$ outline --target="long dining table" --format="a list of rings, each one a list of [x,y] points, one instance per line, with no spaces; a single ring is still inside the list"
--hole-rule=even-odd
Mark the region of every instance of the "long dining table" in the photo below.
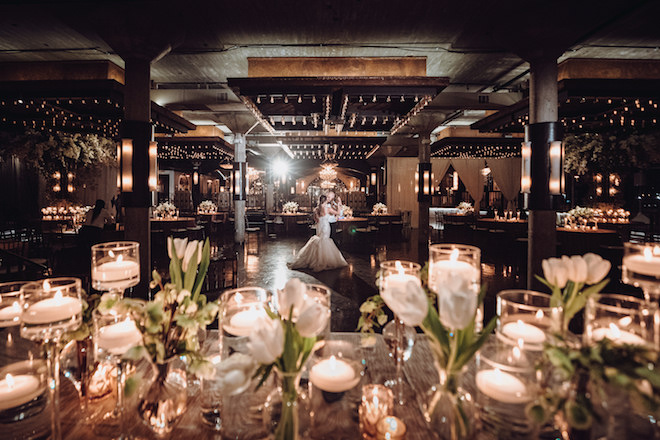
[[[321,392],[304,379],[300,382],[308,390],[313,412],[308,439],[354,440],[360,438],[358,413],[362,385],[373,383],[381,384],[395,377],[395,366],[382,337],[378,335],[374,346],[359,349],[365,366],[360,383],[337,401],[326,402]],[[261,439],[266,437],[263,421],[263,405],[267,396],[273,389],[273,384],[269,383],[256,392],[251,390],[237,396],[224,397],[220,406],[224,427],[222,432],[215,431],[203,423],[201,413],[203,387],[189,379],[188,406],[182,418],[171,433],[164,438],[174,439],[193,438],[197,440],[214,439]],[[430,349],[423,335],[418,334],[411,358],[404,364],[404,397],[407,403],[403,406],[395,405],[394,415],[402,419],[407,427],[407,440],[426,440],[432,437],[424,421],[420,406],[421,398],[438,380]],[[64,439],[105,439],[109,433],[117,435],[116,427],[107,424],[99,414],[112,409],[115,399],[111,397],[89,406],[90,418],[82,414],[77,393],[69,381],[61,377],[62,429]],[[158,439],[142,422],[137,412],[137,393],[126,401],[125,432],[135,438]],[[330,333],[330,339],[350,341],[359,348],[361,336],[356,333]],[[212,330],[207,333],[205,344],[211,354],[213,350],[219,351],[219,335],[217,330]],[[149,368],[144,365],[136,367],[135,371],[142,371]],[[146,387],[146,382],[137,388]]]

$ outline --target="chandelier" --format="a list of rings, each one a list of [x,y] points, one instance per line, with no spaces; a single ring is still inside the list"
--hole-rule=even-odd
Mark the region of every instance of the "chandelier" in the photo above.
[[[322,180],[326,182],[330,182],[334,181],[337,177],[337,172],[334,168],[338,165],[335,163],[324,163],[320,172],[319,171],[319,176]]]

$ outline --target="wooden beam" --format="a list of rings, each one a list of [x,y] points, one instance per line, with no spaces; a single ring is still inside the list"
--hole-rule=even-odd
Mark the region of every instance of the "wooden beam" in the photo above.
[[[248,77],[325,77],[329,76],[346,77],[385,76],[426,76],[426,57],[282,57],[274,58],[248,57]]]

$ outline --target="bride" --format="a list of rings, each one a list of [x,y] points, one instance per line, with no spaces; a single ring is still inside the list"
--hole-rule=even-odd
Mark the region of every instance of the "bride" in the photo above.
[[[320,195],[319,204],[314,213],[316,221],[316,235],[310,238],[304,246],[298,253],[294,261],[288,264],[289,269],[298,269],[309,268],[316,272],[348,266],[346,261],[330,236],[331,229],[329,219],[330,215],[338,215],[337,211],[333,209],[326,202],[328,198],[324,195]]]

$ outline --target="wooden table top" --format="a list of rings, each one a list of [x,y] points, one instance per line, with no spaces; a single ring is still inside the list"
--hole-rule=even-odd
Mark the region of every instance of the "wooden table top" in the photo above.
[[[336,402],[326,404],[318,390],[310,386],[310,401],[313,411],[312,427],[309,439],[355,440],[360,438],[357,413],[361,395],[361,386],[370,383],[383,383],[395,376],[395,365],[382,338],[378,335],[376,345],[370,348],[359,348],[366,367],[361,383]],[[223,423],[228,427],[225,438],[202,423],[200,406],[201,402],[199,389],[189,394],[187,411],[167,439],[192,438],[197,440],[231,438],[242,439],[261,439],[265,437],[263,433],[261,407],[269,391],[268,386],[264,386],[257,393],[249,391],[238,396],[224,398],[222,410]],[[394,413],[407,424],[407,440],[424,440],[432,438],[426,427],[417,398],[424,396],[426,392],[437,380],[437,373],[434,368],[431,353],[424,336],[419,335],[411,357],[405,364],[404,373],[406,406],[396,406]],[[63,439],[102,439],[108,432],[117,436],[101,419],[90,424],[82,418],[76,391],[67,379],[61,378],[62,425]],[[147,439],[158,439],[143,424],[136,411],[137,397],[130,397],[127,403],[126,432],[136,437]],[[332,333],[330,338],[351,341],[359,347],[360,335],[355,333]],[[218,349],[218,331],[214,330],[208,333],[205,346]],[[115,399],[109,398],[94,406],[102,405],[106,410],[111,410]],[[138,366],[138,372],[147,367]]]
[[[151,218],[150,220],[153,222],[186,222],[195,221],[195,217],[174,217],[172,218]]]
[[[339,218],[338,217],[337,222],[348,222],[346,223],[355,222],[363,222],[368,221],[368,218],[364,217],[346,217],[344,218]]]

